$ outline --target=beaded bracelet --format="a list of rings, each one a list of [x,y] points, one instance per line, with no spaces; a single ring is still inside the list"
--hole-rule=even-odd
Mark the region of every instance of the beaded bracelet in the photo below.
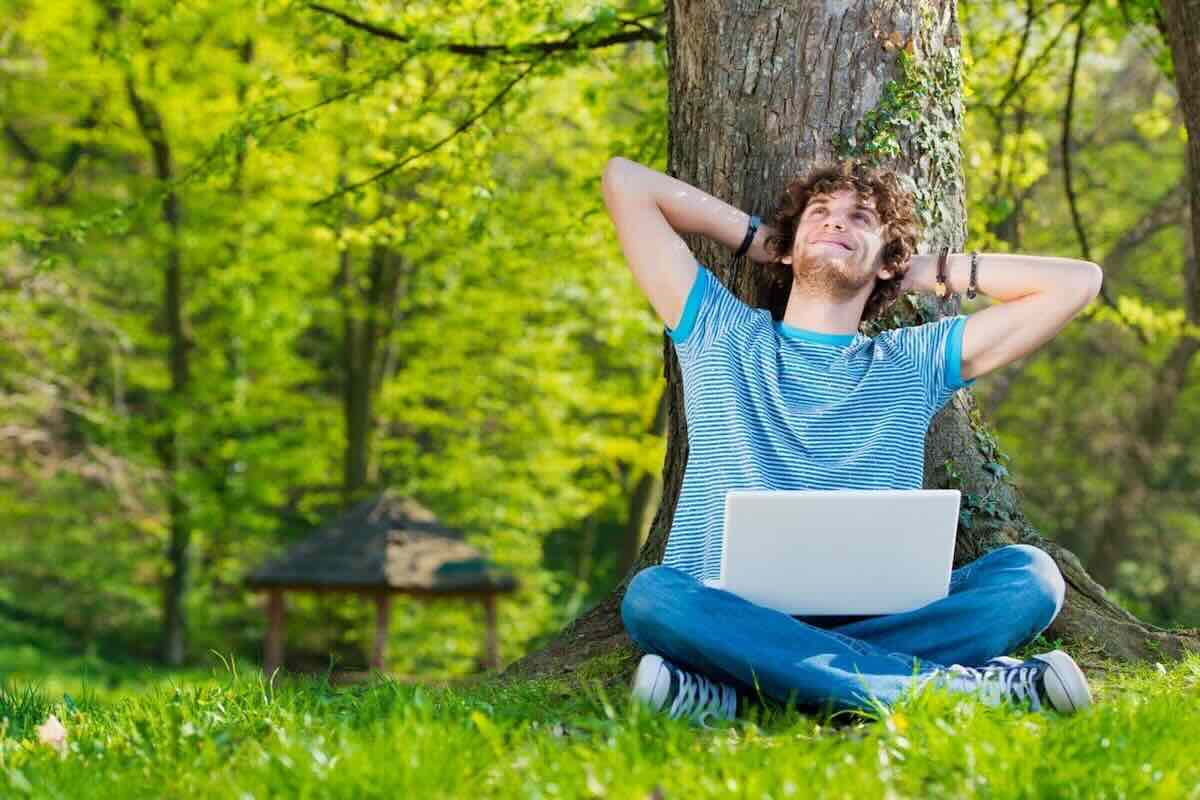
[[[949,246],[944,246],[940,252],[937,266],[936,283],[936,293],[939,298],[945,298],[948,292],[946,268],[949,251]]]

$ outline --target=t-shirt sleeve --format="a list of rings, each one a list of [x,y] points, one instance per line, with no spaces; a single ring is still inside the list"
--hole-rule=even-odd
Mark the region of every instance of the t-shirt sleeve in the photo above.
[[[976,379],[963,380],[962,375],[962,341],[967,316],[960,314],[915,326],[899,329],[897,338],[903,348],[915,361],[926,395],[926,401],[933,412],[939,411],[958,389],[975,384]]]
[[[727,289],[711,271],[697,262],[697,275],[686,299],[682,314],[675,328],[665,325],[665,331],[670,337],[681,361],[690,360],[711,349],[728,336],[735,327],[746,323],[753,317],[755,310]]]

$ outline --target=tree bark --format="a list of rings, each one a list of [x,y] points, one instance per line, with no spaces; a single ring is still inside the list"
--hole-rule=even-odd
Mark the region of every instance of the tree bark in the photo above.
[[[960,250],[965,234],[964,187],[960,164],[961,88],[958,27],[954,0],[926,0],[910,6],[778,2],[764,7],[745,1],[694,0],[688,3],[668,2],[669,106],[669,173],[749,211],[767,212],[789,178],[841,155],[861,155],[909,177],[925,227],[921,251],[931,251],[944,244]],[[966,512],[959,526],[954,563],[960,566],[997,547],[1016,542],[1037,545],[1055,558],[1068,584],[1065,605],[1045,636],[1070,641],[1076,659],[1170,657],[1200,648],[1196,631],[1167,631],[1146,625],[1105,598],[1103,588],[1089,577],[1073,554],[1043,537],[1024,519],[1014,488],[997,465],[998,450],[968,389],[960,391],[933,420],[926,440],[925,488],[960,488]],[[619,616],[620,600],[632,574],[662,559],[686,463],[687,443],[680,374],[670,341],[664,337],[664,370],[669,398],[668,439],[662,500],[650,534],[634,567],[610,596],[567,626],[546,648],[511,666],[506,675],[559,675],[627,643]],[[714,243],[693,237],[689,244],[698,258],[744,301],[781,316],[788,291],[769,292],[753,264],[723,267],[728,255]],[[957,303],[939,309],[930,296],[897,304],[896,324],[917,324],[957,310]]]

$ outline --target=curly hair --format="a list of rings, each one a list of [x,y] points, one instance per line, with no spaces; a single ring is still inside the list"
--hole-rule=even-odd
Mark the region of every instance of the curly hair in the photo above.
[[[900,285],[916,248],[919,226],[911,193],[905,190],[894,172],[869,166],[855,159],[845,159],[816,167],[803,177],[795,179],[784,190],[770,216],[770,224],[776,232],[765,240],[764,247],[773,260],[765,266],[770,282],[786,291],[790,288],[792,277],[791,267],[779,261],[783,256],[791,254],[800,217],[811,199],[818,195],[829,195],[838,190],[851,189],[863,200],[873,197],[882,228],[882,258],[884,265],[891,267],[893,277],[886,280],[877,278],[875,286],[864,307],[860,322],[879,318],[901,295]]]

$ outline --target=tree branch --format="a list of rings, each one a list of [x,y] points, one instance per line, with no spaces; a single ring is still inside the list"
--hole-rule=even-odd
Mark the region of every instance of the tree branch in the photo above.
[[[539,41],[514,44],[481,44],[445,43],[437,45],[435,49],[457,54],[478,57],[508,54],[522,54],[530,52],[539,52],[545,55],[557,52],[581,49],[597,49],[617,44],[640,41],[660,42],[664,34],[640,24],[643,20],[660,18],[664,12],[655,12],[631,19],[618,19],[624,26],[632,26],[634,30],[625,31],[607,36],[590,43],[573,42],[574,33],[565,40],[557,41]],[[377,24],[358,19],[338,10],[316,3],[306,3],[312,10],[335,17],[350,27],[387,40],[405,44],[412,43],[412,37]]]
[[[1079,63],[1086,32],[1084,13],[1090,5],[1090,0],[1085,0],[1077,15],[1078,23],[1068,81],[1067,97],[1062,126],[1060,148],[1063,170],[1064,186],[1074,230],[1080,243],[1081,253],[1084,260],[1092,261],[1090,247],[1085,229],[1079,213],[1077,198],[1073,186],[1073,166],[1071,158],[1071,129]],[[1116,312],[1124,323],[1133,330],[1143,345],[1149,345],[1149,338],[1141,328],[1125,316],[1113,299],[1107,288],[1108,280],[1101,284],[1100,294],[1104,302]]]
[[[469,116],[444,137],[425,148],[397,162],[361,181],[340,188],[320,199],[311,203],[310,208],[319,207],[347,193],[384,178],[400,169],[407,164],[436,150],[470,127],[492,108],[496,106],[513,87],[532,72],[534,68],[547,58],[548,53],[543,53],[500,90],[494,97],[477,112]]]
[[[1147,212],[1123,233],[1109,249],[1102,260],[1106,270],[1119,266],[1125,262],[1133,251],[1159,231],[1171,225],[1183,223],[1188,206],[1188,191],[1186,178],[1183,178],[1159,198]]]
[[[25,161],[31,163],[37,163],[43,160],[42,156],[20,133],[10,122],[5,122],[3,130],[6,137],[14,147],[18,155]]]
[[[1082,258],[1091,262],[1090,246],[1079,214],[1076,196],[1073,188],[1071,150],[1071,129],[1079,62],[1086,31],[1084,23],[1081,18],[1075,40],[1072,61],[1069,73],[1066,102],[1063,120],[1060,147],[1063,167],[1064,185],[1073,226],[1080,244]],[[1091,1],[1083,3],[1085,8]]]
[[[1029,69],[1014,82],[1011,82],[1003,97],[996,103],[996,107],[1002,107],[1007,104],[1013,95],[1019,90],[1026,80],[1036,72],[1051,53],[1057,49],[1058,42],[1069,28],[1081,19],[1089,4],[1085,2],[1047,44],[1034,60]]]

